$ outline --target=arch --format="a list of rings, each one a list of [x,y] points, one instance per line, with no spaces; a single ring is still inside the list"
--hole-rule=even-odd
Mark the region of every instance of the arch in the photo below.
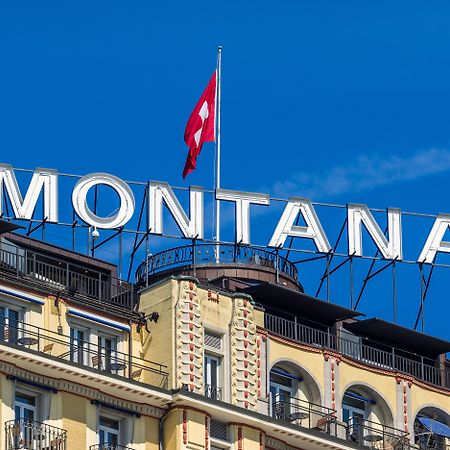
[[[362,381],[350,383],[345,387],[337,405],[338,413],[338,417],[344,420],[343,414],[344,398],[346,393],[350,391],[365,398],[373,400],[375,403],[371,405],[367,404],[365,407],[366,419],[390,427],[394,427],[394,417],[391,406],[388,400],[386,400],[380,392],[372,386]]]
[[[450,427],[450,414],[442,409],[442,407],[432,404],[425,404],[420,406],[414,414],[413,430],[414,443],[420,447],[418,448],[428,448],[430,447],[438,449],[446,449],[446,438],[429,430],[426,425],[421,422],[420,418],[432,419],[433,420],[441,423]]]
[[[279,368],[289,373],[298,376],[304,380],[298,384],[297,389],[298,393],[304,396],[304,399],[311,403],[314,403],[318,405],[322,405],[322,391],[320,385],[314,376],[306,369],[303,366],[299,365],[297,361],[287,358],[281,358],[274,361],[269,372],[269,385],[270,385],[272,369]]]

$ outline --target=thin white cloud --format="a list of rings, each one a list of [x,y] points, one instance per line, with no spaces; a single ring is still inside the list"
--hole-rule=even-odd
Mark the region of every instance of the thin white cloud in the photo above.
[[[335,197],[350,192],[358,192],[405,181],[411,181],[430,175],[442,173],[450,170],[450,150],[442,149],[430,149],[407,156],[392,155],[387,157],[378,155],[368,156],[364,155],[358,156],[354,162],[344,165],[339,165],[315,174],[297,173],[292,175],[286,180],[275,183],[270,191],[272,195],[285,198],[291,195],[298,195],[316,200],[323,198]]]

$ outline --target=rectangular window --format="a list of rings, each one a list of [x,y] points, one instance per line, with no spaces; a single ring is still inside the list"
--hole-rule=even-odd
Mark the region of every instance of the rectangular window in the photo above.
[[[83,364],[87,364],[88,360],[88,354],[89,350],[88,345],[88,330],[71,327],[70,330],[70,360],[77,363]]]
[[[12,343],[17,343],[19,336],[19,330],[21,327],[21,311],[16,309],[11,308],[8,306],[0,305],[0,339]]]
[[[221,399],[220,376],[220,368],[221,358],[209,354],[205,354],[204,363],[204,372],[205,394],[208,397],[213,398],[219,400]]]
[[[99,362],[100,368],[108,372],[117,373],[120,363],[118,360],[117,349],[117,338],[115,337],[104,335],[98,335],[98,350]]]
[[[16,392],[15,397],[15,419],[17,420],[22,419],[27,422],[35,421],[37,417],[37,400],[36,396],[29,395],[24,393]]]
[[[119,445],[120,429],[120,424],[119,420],[104,416],[100,416],[99,421],[99,440],[100,446],[104,445],[115,446]]]

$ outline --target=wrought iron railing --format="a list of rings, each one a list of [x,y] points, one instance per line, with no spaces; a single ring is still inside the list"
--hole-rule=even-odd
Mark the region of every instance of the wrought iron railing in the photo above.
[[[135,293],[132,285],[112,277],[106,273],[45,255],[40,253],[24,249],[10,243],[0,242],[0,270],[16,278],[26,279],[55,291],[63,291],[88,297],[95,300],[109,303],[119,307],[133,308],[135,301]]]
[[[16,419],[5,422],[5,434],[6,450],[26,449],[41,450],[66,450],[67,446],[67,431],[44,423],[22,419]]]
[[[159,363],[98,345],[87,341],[73,341],[70,336],[65,335],[22,322],[17,321],[6,325],[2,323],[0,328],[0,344],[5,343],[36,351],[42,354],[58,358],[82,366],[94,369],[104,374],[109,374],[129,379],[157,387],[167,388],[168,375],[166,366]]]
[[[393,347],[388,350],[383,350],[374,342],[372,346],[368,340],[353,340],[343,337],[337,337],[328,327],[325,331],[299,323],[295,320],[291,320],[271,314],[265,313],[265,328],[275,334],[296,341],[334,350],[369,365],[404,373],[431,384],[443,387],[450,388],[450,370],[436,366],[437,362],[419,355],[410,354],[406,356],[407,352]]]
[[[276,250],[270,251],[259,248],[246,245],[232,244],[194,244],[166,250],[150,256],[143,262],[138,267],[136,271],[136,282],[139,284],[145,283],[147,275],[149,277],[171,268],[187,266],[195,268],[196,266],[218,264],[244,264],[248,266],[254,265],[255,266],[271,268],[297,281],[298,273],[296,266],[287,259],[279,255]]]
[[[340,435],[338,429],[339,425],[336,419],[336,411],[330,408],[301,399],[283,396],[277,396],[271,399],[270,412],[272,417],[298,425],[303,427],[312,429],[334,436]],[[341,433],[343,437],[346,433]]]
[[[358,418],[351,418],[348,423],[347,428],[347,440],[355,443],[361,446],[374,448],[382,450],[405,450],[411,448],[409,433],[378,423]]]
[[[205,384],[205,396],[216,400],[222,400],[222,391],[221,387]]]
[[[130,447],[120,445],[110,444],[94,444],[96,445],[91,445],[89,448],[89,450],[135,450]]]

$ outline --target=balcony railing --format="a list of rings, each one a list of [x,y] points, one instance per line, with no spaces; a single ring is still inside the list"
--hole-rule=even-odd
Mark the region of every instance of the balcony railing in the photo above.
[[[70,336],[65,335],[22,322],[18,321],[7,325],[1,324],[0,335],[0,343],[7,343],[39,352],[44,355],[55,357],[82,366],[92,368],[100,372],[126,378],[146,384],[163,388],[167,388],[167,382],[168,378],[167,367],[156,362],[141,358],[109,348],[100,346],[91,342],[71,341]]]
[[[256,266],[272,268],[290,277],[296,281],[298,277],[298,272],[296,266],[284,257],[278,255],[276,251],[270,251],[246,245],[230,244],[197,244],[179,247],[166,250],[148,257],[148,259],[140,264],[136,271],[136,284],[145,283],[147,275],[149,277],[171,268],[187,266],[192,267],[211,264],[244,264],[248,266]]]
[[[300,399],[285,396],[284,398],[276,396],[267,406],[267,412],[273,417],[280,420],[288,422],[299,427],[306,428],[326,434],[335,437],[344,441],[349,441],[365,448],[369,447],[384,450],[413,450],[420,448],[410,444],[410,438],[409,434],[401,430],[381,424],[366,420],[343,422],[337,420],[337,412],[332,409]]]
[[[220,387],[207,384],[205,386],[205,396],[216,400],[222,400],[222,391],[221,387]]]
[[[307,326],[285,318],[265,313],[265,328],[275,334],[296,341],[336,351],[369,365],[404,373],[431,384],[443,387],[450,388],[450,370],[434,366],[436,361],[417,355],[410,354],[411,358],[404,356],[407,352],[391,347],[389,351],[366,344],[359,340],[355,341],[334,335],[330,329],[326,331]]]
[[[122,446],[123,445],[105,444],[94,444],[96,445],[91,445],[89,448],[89,450],[135,450],[130,447]]]
[[[318,431],[335,436],[339,435],[338,428],[339,425],[336,419],[336,411],[330,408],[300,399],[289,397],[281,398],[275,397],[271,402],[270,408],[271,416],[275,418]],[[346,433],[341,433],[343,437]]]
[[[7,421],[5,424],[6,450],[26,449],[39,450],[66,450],[67,431],[43,423],[22,419]]]
[[[133,286],[128,283],[113,278],[106,273],[89,268],[22,248],[12,244],[2,242],[0,246],[0,270],[6,272],[15,278],[28,280],[39,285],[43,285],[51,290],[71,292],[99,301],[109,303],[119,307],[133,309],[135,302],[135,296]]]
[[[410,449],[409,433],[381,424],[366,420],[356,418],[352,418],[348,423],[347,430],[347,440],[356,443],[361,446],[385,450],[397,450]]]

